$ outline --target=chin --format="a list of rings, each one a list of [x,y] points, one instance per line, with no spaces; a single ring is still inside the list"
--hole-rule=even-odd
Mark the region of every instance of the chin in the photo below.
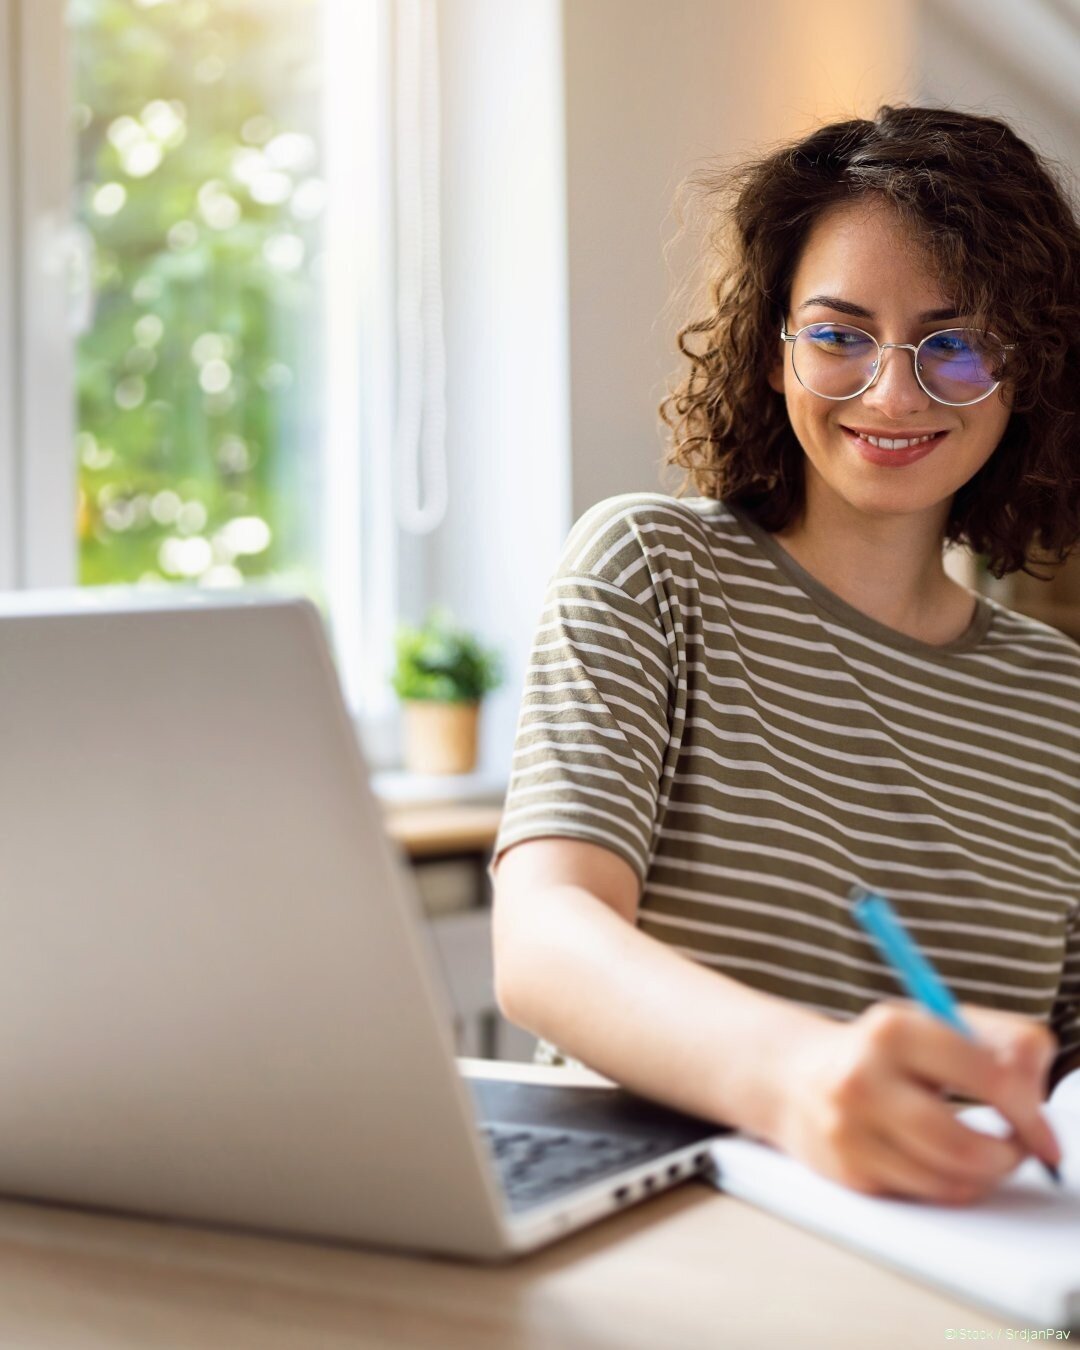
[[[885,517],[920,514],[941,509],[942,505],[950,500],[955,489],[944,491],[923,488],[919,491],[913,491],[911,485],[893,484],[861,485],[839,490],[833,489],[851,508],[865,515],[877,517]]]

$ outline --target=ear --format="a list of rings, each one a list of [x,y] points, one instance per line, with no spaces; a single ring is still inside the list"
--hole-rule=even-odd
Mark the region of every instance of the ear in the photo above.
[[[785,393],[783,361],[783,353],[777,360],[770,364],[767,374],[768,383],[774,391],[781,394]]]

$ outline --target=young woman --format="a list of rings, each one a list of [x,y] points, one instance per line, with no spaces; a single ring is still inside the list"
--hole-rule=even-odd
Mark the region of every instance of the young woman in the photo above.
[[[708,312],[679,335],[691,369],[661,409],[673,433],[669,462],[682,467],[699,495],[627,494],[597,504],[574,525],[545,600],[522,705],[510,789],[494,859],[496,972],[502,1009],[546,1043],[645,1094],[749,1131],[856,1189],[962,1204],[986,1194],[1029,1153],[1056,1163],[1060,1151],[1038,1105],[1063,1074],[1080,1069],[1080,648],[1059,632],[965,589],[942,566],[945,545],[964,540],[1001,576],[1039,553],[1061,558],[1080,539],[1080,228],[1062,192],[1033,151],[999,120],[928,108],[882,107],[875,119],[837,123],[740,170],[722,218]],[[962,1002],[979,1038],[970,1042],[908,1001],[849,912],[853,882],[884,892]],[[983,1137],[957,1121],[949,1096],[990,1102],[1012,1123],[1008,1138]]]

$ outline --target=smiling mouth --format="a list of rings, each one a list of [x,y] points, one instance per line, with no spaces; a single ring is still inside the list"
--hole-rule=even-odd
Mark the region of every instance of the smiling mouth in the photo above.
[[[915,434],[904,437],[889,437],[872,434],[866,431],[844,426],[845,432],[877,448],[900,451],[934,443],[947,435],[948,431],[938,431]]]

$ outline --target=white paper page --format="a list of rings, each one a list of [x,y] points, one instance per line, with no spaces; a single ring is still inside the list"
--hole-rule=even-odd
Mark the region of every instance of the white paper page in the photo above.
[[[868,1197],[834,1183],[774,1149],[739,1136],[721,1139],[712,1146],[719,1188],[973,1301],[1038,1326],[1080,1327],[1080,1114],[1071,1108],[1080,1093],[1079,1081],[1043,1108],[1063,1147],[1062,1187],[1055,1186],[1036,1159],[1027,1159],[988,1200],[969,1207],[936,1206],[921,1202]],[[989,1107],[973,1107],[960,1113],[968,1124],[996,1132],[1002,1118]]]
[[[1051,1095],[1049,1100],[1056,1109],[1064,1109],[1080,1117],[1080,1068],[1074,1070],[1058,1083]]]

